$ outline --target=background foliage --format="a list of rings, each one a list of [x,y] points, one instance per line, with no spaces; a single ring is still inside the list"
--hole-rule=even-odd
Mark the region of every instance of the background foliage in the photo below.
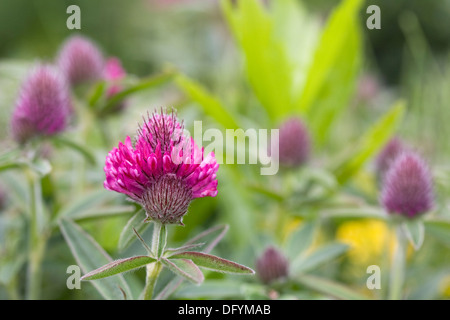
[[[95,284],[82,282],[82,290],[67,290],[67,266],[77,264],[87,271],[130,254],[139,254],[143,250],[124,228],[136,222],[132,216],[139,210],[120,195],[103,189],[103,167],[106,153],[127,135],[134,135],[137,124],[147,112],[163,106],[174,106],[189,130],[195,120],[203,120],[203,128],[277,128],[285,118],[296,115],[304,119],[313,137],[313,150],[309,164],[293,170],[281,169],[276,176],[260,176],[258,165],[221,165],[218,175],[220,192],[216,198],[205,198],[192,203],[183,227],[170,226],[170,243],[181,244],[210,227],[226,223],[230,230],[212,252],[251,267],[267,245],[275,245],[289,258],[291,275],[287,281],[268,286],[261,283],[257,277],[241,277],[205,272],[206,280],[200,287],[184,283],[169,297],[195,299],[258,298],[341,299],[387,298],[389,263],[395,239],[378,202],[379,185],[373,165],[376,155],[391,137],[399,136],[423,154],[432,167],[435,184],[436,208],[425,218],[425,238],[421,249],[408,251],[404,299],[442,299],[450,297],[450,235],[448,138],[449,58],[450,31],[445,26],[450,14],[450,1],[379,1],[346,0],[341,2],[281,0],[263,1],[181,1],[171,4],[155,0],[137,1],[76,1],[81,8],[82,24],[81,33],[95,41],[106,56],[119,56],[127,72],[125,98],[128,107],[119,114],[103,116],[98,112],[109,105],[102,95],[101,86],[94,85],[74,93],[78,118],[67,133],[46,143],[50,151],[50,157],[9,170],[21,155],[9,135],[9,120],[21,83],[30,67],[37,60],[53,61],[62,41],[75,32],[66,28],[68,1],[0,1],[0,187],[6,199],[0,215],[0,297],[5,300],[26,298],[26,275],[34,242],[43,245],[41,299],[120,299],[124,296],[117,286],[118,281],[128,298],[137,298],[143,286],[144,274],[142,270],[102,280]],[[367,30],[365,9],[371,3],[381,7],[381,30]],[[367,266],[381,266],[382,290],[367,290]],[[36,223],[28,219],[29,203],[34,194],[43,196],[36,206],[40,214]],[[39,184],[29,187],[29,175],[38,177]],[[152,233],[142,229],[144,238],[149,239]],[[167,274],[159,289],[171,280]]]

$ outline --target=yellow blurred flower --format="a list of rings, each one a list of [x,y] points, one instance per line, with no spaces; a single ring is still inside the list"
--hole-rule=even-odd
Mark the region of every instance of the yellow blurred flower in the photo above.
[[[348,256],[352,263],[362,266],[368,266],[374,264],[379,264],[387,248],[389,248],[389,257],[393,250],[396,242],[394,233],[390,230],[388,225],[383,221],[372,219],[365,219],[346,222],[340,225],[337,231],[336,239],[351,246],[348,252]]]
[[[442,296],[446,299],[450,298],[450,275],[444,278],[441,283],[441,290]]]

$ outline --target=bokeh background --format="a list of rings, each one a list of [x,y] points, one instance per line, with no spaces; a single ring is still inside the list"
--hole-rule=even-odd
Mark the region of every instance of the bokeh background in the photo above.
[[[245,114],[243,121],[266,121],[246,79],[242,54],[217,0],[104,0],[88,1],[9,0],[0,2],[0,146],[6,151],[14,145],[9,135],[9,119],[22,81],[31,64],[38,60],[53,61],[65,38],[77,32],[96,42],[106,57],[119,57],[127,74],[136,79],[148,77],[168,68],[173,68],[202,84],[204,88],[221,98],[226,106],[235,113]],[[344,148],[399,99],[404,99],[407,111],[396,134],[422,152],[437,171],[439,209],[448,217],[449,174],[450,98],[450,0],[374,0],[363,3],[360,20],[363,43],[362,52],[363,58],[353,96],[348,107],[337,122],[327,143],[317,154],[317,164],[331,161],[326,158]],[[267,226],[261,217],[265,210],[276,210],[266,202],[274,195],[255,194],[245,183],[255,177],[235,170],[228,181],[224,169],[218,198],[194,202],[185,221],[186,228],[173,229],[172,241],[178,242],[218,222],[230,224],[230,232],[218,248],[220,253],[252,266],[263,245],[249,246],[248,227],[264,237]],[[79,192],[85,194],[102,187],[102,162],[107,151],[136,131],[136,125],[147,111],[162,106],[175,106],[189,128],[196,119],[204,119],[206,126],[215,127],[214,122],[176,86],[169,84],[158,88],[140,92],[130,97],[126,112],[103,121],[109,133],[106,144],[96,150],[100,165],[87,170],[89,186]],[[330,274],[337,280],[358,288],[364,287],[366,265],[377,264],[386,252],[385,240],[390,234],[385,222],[362,219],[348,221],[344,219],[325,224],[323,239],[333,238],[349,244],[352,249],[337,261],[318,270],[318,274]],[[429,299],[450,297],[450,256],[448,234],[443,234],[444,243],[426,238],[427,247],[412,255],[410,276],[421,280],[411,284],[409,298]],[[85,290],[67,290],[65,267],[75,262],[61,236],[56,232],[48,247],[48,254],[45,260],[43,297],[47,299],[82,299],[99,297],[93,288],[84,284]],[[127,217],[120,216],[82,224],[112,256],[119,257],[121,253],[116,250],[119,236]],[[320,37],[316,28],[323,27],[338,2],[333,0],[300,0],[313,29],[292,29],[294,37],[311,37],[310,30],[316,30],[314,38]],[[343,189],[351,195],[373,205],[377,204],[378,191],[371,175],[371,158]],[[381,30],[369,30],[365,26],[368,15],[364,9],[373,4],[381,7]],[[74,3],[81,8],[81,30],[68,30],[66,8]],[[318,208],[307,207],[307,213],[295,214],[286,223],[281,240],[299,226],[307,215]],[[199,298],[222,297],[212,284],[209,291],[190,294],[188,286],[177,297]],[[59,157],[60,167],[74,169],[79,159],[63,153]],[[18,272],[15,281],[17,298],[23,290],[19,283],[24,266],[19,263],[11,269]],[[63,199],[70,200],[72,178],[62,173],[59,177],[67,189]],[[289,293],[298,298],[316,297],[294,286]],[[96,148],[100,133],[94,131],[89,147]],[[248,285],[247,297],[258,297],[259,291]],[[0,291],[0,298],[8,299],[10,293],[6,284]],[[0,227],[3,243],[10,235],[7,227]],[[209,275],[212,280],[222,280],[222,275]],[[233,296],[235,287],[230,286],[230,297],[243,297]],[[278,0],[266,0],[267,7]],[[238,197],[234,194],[242,189],[246,191]],[[304,173],[293,173],[294,180]],[[138,271],[134,280],[143,278]]]

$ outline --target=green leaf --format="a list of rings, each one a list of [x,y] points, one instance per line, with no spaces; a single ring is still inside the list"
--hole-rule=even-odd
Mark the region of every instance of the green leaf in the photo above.
[[[336,177],[340,184],[343,184],[351,178],[363,165],[368,159],[379,151],[391,137],[395,131],[401,120],[405,111],[405,105],[403,101],[399,101],[365,133],[357,143],[355,148],[353,150],[334,170]]]
[[[140,209],[130,218],[120,234],[118,246],[119,251],[125,250],[132,242],[136,240],[136,237],[134,233],[133,228],[141,235],[147,228],[150,224],[153,229],[153,223],[148,223],[144,222],[145,217],[145,213],[144,209]]]
[[[161,261],[166,267],[176,274],[194,283],[199,284],[204,281],[204,276],[203,274],[196,264],[195,264],[190,260],[185,259],[181,259],[169,260],[165,258],[162,258]]]
[[[316,224],[313,222],[305,222],[294,232],[290,236],[288,240],[287,245],[286,252],[289,260],[293,261],[305,252],[311,245],[314,239],[316,232]]]
[[[206,248],[202,251],[206,253],[211,252],[214,248],[220,241],[228,231],[229,227],[228,225],[219,225],[210,228],[202,232],[196,236],[186,242],[185,242],[184,246],[190,246],[195,245],[201,242],[206,243]],[[168,298],[182,283],[184,278],[176,277],[167,283],[165,287],[161,289],[159,293],[156,297],[157,300],[162,300]]]
[[[172,255],[170,258],[171,262],[174,259],[188,259],[195,263],[198,266],[212,270],[217,272],[237,274],[255,274],[254,270],[247,267],[231,261],[212,255],[200,252],[188,251]]]
[[[419,219],[410,219],[402,223],[406,236],[411,244],[412,244],[415,250],[419,250],[423,243],[424,239],[425,228],[424,227],[423,221]]]
[[[118,104],[132,94],[145,90],[160,86],[172,80],[176,73],[174,70],[169,69],[160,73],[141,80],[138,83],[125,88],[121,91],[111,97],[106,101],[105,105],[101,107],[98,111],[99,114],[106,114]]]
[[[62,218],[64,217],[72,219],[73,217],[82,216],[86,214],[85,212],[92,212],[96,206],[99,206],[112,199],[116,196],[111,192],[102,188],[94,191],[90,191],[80,196],[76,197],[58,212],[57,215],[58,218]]]
[[[334,11],[329,19],[323,32],[312,63],[309,69],[305,85],[302,92],[297,98],[297,104],[300,112],[306,116],[316,144],[324,142],[331,126],[337,117],[349,103],[355,85],[357,73],[361,63],[362,49],[361,32],[359,22],[359,11],[363,0],[344,0]]]
[[[175,82],[180,89],[191,99],[197,103],[203,109],[204,113],[214,119],[217,123],[221,124],[224,128],[229,129],[236,129],[240,128],[234,116],[223,106],[221,102],[198,83],[191,79],[185,76],[180,74],[175,78]]]
[[[285,46],[278,36],[275,29],[273,16],[268,12],[260,1],[238,1],[234,4],[227,0],[222,0],[221,3],[226,20],[234,36],[244,55],[245,59],[246,74],[253,91],[271,119],[278,120],[287,114],[292,106],[291,99],[292,77],[291,69],[292,65],[288,58]]]
[[[369,298],[364,295],[349,288],[341,284],[325,279],[315,276],[307,275],[303,275],[296,280],[301,284],[324,294],[338,299],[349,300],[369,300]]]
[[[292,267],[292,273],[297,274],[305,273],[318,267],[323,264],[331,261],[344,253],[348,250],[349,246],[345,244],[337,243],[330,243],[322,246],[316,249],[307,256],[302,256],[294,261],[293,260]]]
[[[84,273],[86,273],[98,267],[98,265],[105,265],[111,263],[113,260],[98,243],[77,224],[67,219],[61,219],[59,222],[60,229],[78,265]],[[122,289],[125,292],[127,297],[132,297],[132,295],[128,285],[122,275],[117,275],[117,277],[107,278],[92,282],[92,284],[102,296],[102,297],[108,300],[112,300],[123,299]]]
[[[157,260],[153,258],[148,256],[135,256],[128,258],[120,259],[109,263],[103,266],[84,275],[80,280],[95,280],[111,276],[138,268],[142,267]]]

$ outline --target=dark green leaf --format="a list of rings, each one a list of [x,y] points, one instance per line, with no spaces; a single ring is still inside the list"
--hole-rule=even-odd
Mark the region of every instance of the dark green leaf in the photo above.
[[[157,260],[148,256],[135,256],[128,258],[120,259],[109,263],[103,266],[84,275],[80,280],[95,280],[111,276],[138,268],[142,267],[148,264],[156,261]]]
[[[171,256],[170,259],[172,261],[175,259],[189,259],[197,265],[217,272],[237,274],[255,274],[254,270],[247,267],[231,261],[212,255],[200,252],[187,251],[177,254]]]
[[[182,277],[194,283],[199,284],[204,281],[204,276],[200,269],[191,260],[183,259],[179,259],[169,260],[165,258],[162,258],[161,261],[164,265],[177,275]]]

